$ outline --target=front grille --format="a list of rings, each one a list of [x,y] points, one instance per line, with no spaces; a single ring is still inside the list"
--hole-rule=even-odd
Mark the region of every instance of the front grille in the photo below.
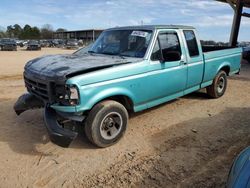
[[[38,97],[44,100],[48,101],[49,99],[49,89],[47,84],[37,81],[32,80],[27,78],[28,77],[24,77],[25,83],[25,85],[28,91]]]

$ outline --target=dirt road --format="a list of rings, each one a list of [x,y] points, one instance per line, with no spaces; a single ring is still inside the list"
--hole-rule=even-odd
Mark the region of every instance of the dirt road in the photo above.
[[[69,148],[62,148],[50,142],[43,121],[42,110],[29,111],[20,116],[16,116],[12,108],[18,96],[25,92],[22,76],[23,67],[26,61],[43,54],[66,53],[71,53],[72,51],[49,49],[44,49],[40,52],[27,52],[23,51],[13,52],[0,52],[0,83],[1,87],[0,98],[0,183],[1,187],[91,187],[95,186],[106,187],[224,187],[227,176],[232,160],[239,151],[250,144],[250,64],[243,63],[241,75],[230,78],[226,94],[221,98],[216,100],[208,99],[203,92],[194,93],[171,102],[132,116],[129,122],[129,127],[123,139],[114,146],[103,149],[98,149],[89,144],[82,133]]]

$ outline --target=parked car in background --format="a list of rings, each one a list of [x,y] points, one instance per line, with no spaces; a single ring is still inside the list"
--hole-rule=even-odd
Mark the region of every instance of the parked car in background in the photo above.
[[[119,141],[125,133],[128,123],[128,112],[139,112],[198,90],[205,87],[210,98],[218,98],[223,96],[227,88],[227,76],[239,73],[242,54],[242,48],[231,48],[203,47],[196,35],[196,30],[189,26],[157,25],[155,26],[142,26],[118,27],[105,30],[91,46],[79,50],[71,55],[55,55],[45,56],[29,61],[24,67],[24,80],[28,92],[20,97],[15,104],[14,109],[18,115],[27,110],[37,108],[45,108],[44,119],[51,140],[59,145],[66,147],[78,136],[74,126],[79,124],[84,127],[87,138],[98,147],[108,147]],[[72,45],[76,46],[77,41],[73,40]]]
[[[27,45],[27,50],[41,50],[41,45],[39,41],[35,40],[30,40]]]
[[[40,43],[41,47],[48,47],[49,46],[49,42],[46,40],[40,40]]]
[[[16,40],[17,46],[22,47],[24,47],[24,41],[22,40]]]
[[[77,39],[68,39],[66,42],[65,47],[68,49],[75,49],[79,48],[78,41]]]
[[[84,46],[84,44],[83,40],[78,40],[78,44],[80,47]]]
[[[250,147],[248,147],[242,151],[235,159],[230,171],[228,178],[227,184],[227,188],[250,188]]]
[[[2,39],[1,42],[1,48],[2,52],[4,50],[12,51],[16,51],[17,49],[17,45],[15,40],[14,39],[10,39],[6,38],[7,39]]]
[[[247,60],[250,64],[250,47],[244,47],[243,50],[243,59]]]
[[[57,47],[61,48],[65,46],[66,40],[62,39],[58,39],[58,46]]]

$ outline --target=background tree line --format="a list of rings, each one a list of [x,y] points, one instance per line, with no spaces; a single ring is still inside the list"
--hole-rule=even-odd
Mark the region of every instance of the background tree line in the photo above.
[[[39,28],[36,26],[33,27],[27,24],[22,28],[19,24],[16,24],[8,26],[5,32],[3,27],[0,27],[0,38],[4,38],[8,37],[9,38],[28,39],[52,39],[54,30],[52,26],[50,24],[46,24]],[[66,29],[60,28],[55,31],[58,32],[66,31]]]

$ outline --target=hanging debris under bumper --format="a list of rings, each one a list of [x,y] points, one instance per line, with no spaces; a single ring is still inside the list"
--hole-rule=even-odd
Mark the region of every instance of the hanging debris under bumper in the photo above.
[[[44,119],[47,130],[51,141],[58,145],[62,147],[68,147],[73,140],[77,137],[78,133],[61,127],[57,120],[57,114],[55,110],[49,107],[45,107],[44,114]]]

